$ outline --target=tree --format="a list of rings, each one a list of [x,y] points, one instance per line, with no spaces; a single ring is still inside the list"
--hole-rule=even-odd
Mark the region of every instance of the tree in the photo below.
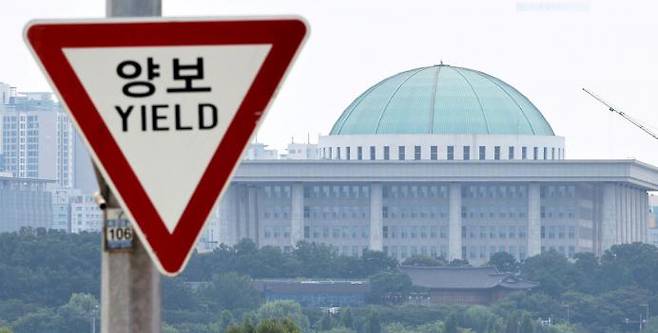
[[[233,272],[216,275],[214,276],[209,286],[203,288],[203,291],[200,293],[213,310],[218,311],[225,309],[237,310],[238,309],[253,309],[260,303],[261,297],[257,290],[252,287],[252,282],[249,277]]]
[[[231,325],[226,331],[226,333],[300,333],[302,332],[296,324],[292,321],[288,319],[276,320],[270,319],[263,320],[255,326],[251,323],[247,321],[244,322],[240,325]]]
[[[320,330],[325,331],[329,330],[333,327],[331,315],[327,312],[324,312],[324,313],[317,325]]]
[[[495,320],[497,317],[490,309],[484,306],[478,305],[468,307],[463,313],[462,316],[462,327],[470,328],[477,332],[485,332],[488,324],[491,320]]]
[[[374,303],[382,303],[387,295],[392,294],[396,294],[400,296],[404,299],[413,286],[412,282],[409,276],[403,273],[382,272],[370,277],[369,282],[370,290],[368,298]]]
[[[301,333],[300,329],[296,325],[295,323],[288,319],[280,320],[276,320],[268,319],[270,320],[265,320],[259,323],[255,330],[255,333]]]
[[[381,324],[379,318],[374,313],[370,313],[368,317],[367,324],[367,333],[381,333],[382,331]]]
[[[12,333],[12,331],[9,327],[5,326],[0,326],[0,333]]]
[[[354,328],[354,319],[352,314],[352,310],[350,308],[346,308],[346,309],[340,312],[340,321],[343,326],[347,328]]]
[[[70,331],[86,331],[92,323],[98,324],[100,318],[99,303],[95,296],[90,294],[78,293],[74,293],[66,304],[60,307],[58,311]]]
[[[410,266],[444,266],[446,265],[445,261],[438,259],[432,257],[426,256],[415,255],[408,258],[403,262],[403,265]]]
[[[652,317],[648,322],[645,328],[644,333],[658,333],[658,317]]]
[[[259,321],[270,319],[280,320],[289,319],[303,332],[307,332],[310,326],[308,318],[303,313],[301,306],[297,303],[293,301],[289,301],[276,301],[265,303],[256,310],[255,315],[256,320]]]
[[[68,328],[65,324],[64,319],[50,309],[41,309],[39,311],[27,314],[21,317],[12,324],[15,333],[66,333],[70,332]]]
[[[458,333],[458,323],[457,318],[454,314],[450,314],[447,318],[445,324],[445,332],[448,333]]]
[[[519,268],[519,264],[515,257],[507,252],[495,252],[490,258],[488,264],[492,266],[496,267],[499,272],[509,272],[513,273],[517,272]]]
[[[520,332],[527,333],[533,333],[535,332],[535,328],[531,319],[529,315],[525,314],[524,314],[521,320],[520,331]]]
[[[572,289],[575,284],[575,270],[573,266],[566,257],[553,250],[530,258],[526,259],[521,268],[521,275],[530,280],[540,283],[537,289],[543,291],[549,295],[556,297],[566,290]]]

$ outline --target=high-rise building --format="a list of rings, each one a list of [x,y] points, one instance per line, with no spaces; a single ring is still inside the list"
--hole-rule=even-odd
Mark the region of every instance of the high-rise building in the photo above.
[[[52,99],[52,94],[46,93],[27,93],[11,97],[9,103],[4,105],[0,115],[2,122],[2,151],[4,170],[19,178],[34,178],[54,180],[56,185],[63,188],[72,188],[74,183],[74,163],[73,130],[70,119],[63,111],[61,105]]]

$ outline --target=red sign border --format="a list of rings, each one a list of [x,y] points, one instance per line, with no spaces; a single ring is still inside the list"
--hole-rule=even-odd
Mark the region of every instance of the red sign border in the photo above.
[[[83,136],[98,167],[132,221],[152,258],[162,273],[173,277],[182,271],[190,256],[208,216],[229,182],[244,150],[308,33],[304,19],[297,17],[284,18],[177,20],[172,19],[146,20],[121,20],[42,22],[30,22],[25,31],[25,37],[61,99],[66,105],[79,132]],[[193,46],[200,45],[242,45],[246,44],[270,44],[271,48],[187,205],[174,231],[170,233],[98,112],[75,72],[63,53],[63,48],[104,47]]]

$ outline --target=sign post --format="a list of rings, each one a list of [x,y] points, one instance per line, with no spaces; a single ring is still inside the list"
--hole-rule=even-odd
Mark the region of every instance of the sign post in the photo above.
[[[122,225],[118,228],[109,224],[125,221],[123,211],[117,199],[98,168],[94,166],[99,184],[100,194],[105,203],[102,235],[101,288],[101,333],[161,333],[161,300],[160,275],[150,258],[140,239],[131,232],[130,238],[123,234],[124,246],[119,248],[108,246],[115,242],[119,230],[123,231],[133,229],[130,225]],[[107,0],[106,17],[134,17],[145,16],[154,17],[161,16],[161,0]],[[110,229],[115,231],[112,239],[108,239]]]
[[[65,105],[75,125],[87,144],[95,166],[100,189],[99,201],[106,207],[104,215],[102,275],[102,332],[154,333],[160,331],[160,300],[158,271],[173,277],[181,272],[189,258],[208,217],[227,185],[243,153],[305,37],[307,29],[303,20],[295,17],[267,18],[175,19],[125,19],[30,22],[25,31],[25,38]],[[159,15],[160,1],[108,0],[108,15],[116,16]]]

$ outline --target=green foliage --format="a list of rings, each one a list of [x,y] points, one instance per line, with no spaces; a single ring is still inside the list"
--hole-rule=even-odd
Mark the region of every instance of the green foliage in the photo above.
[[[249,277],[234,272],[218,274],[213,277],[210,284],[206,287],[201,289],[199,293],[212,308],[210,309],[218,312],[224,309],[240,310],[256,308],[261,301],[261,296],[252,286],[252,282]]]
[[[8,327],[4,326],[0,326],[0,333],[13,333],[11,329]]]
[[[416,326],[406,326],[401,323],[393,323],[385,325],[384,330],[387,333],[446,333],[446,328],[442,321],[438,321]]]
[[[652,317],[648,322],[646,327],[645,328],[644,333],[658,333],[658,317]]]
[[[435,258],[427,256],[415,255],[406,259],[402,264],[409,266],[446,266],[447,262],[442,258]]]
[[[447,319],[445,323],[445,332],[448,333],[458,333],[458,324],[457,317],[453,314],[451,314]]]
[[[266,319],[261,321],[257,326],[248,321],[244,321],[241,325],[233,325],[229,327],[226,331],[226,333],[300,333],[302,332],[296,324],[292,321],[288,319],[277,320],[273,319]]]
[[[485,332],[488,326],[491,322],[495,322],[498,317],[493,311],[488,308],[484,306],[478,305],[467,307],[467,309],[463,313],[460,320],[461,326],[465,328],[470,328],[477,332]]]
[[[16,233],[0,233],[0,279],[2,283],[0,289],[0,300],[18,299],[25,304],[35,304],[45,306],[58,306],[65,302],[75,292],[92,294],[98,297],[100,284],[100,241],[99,234],[82,233],[78,234],[69,234],[57,231],[50,231],[41,233],[26,232]],[[1,312],[0,319],[5,319]]]
[[[340,322],[342,325],[344,327],[352,329],[355,326],[352,311],[349,307],[340,312]]]
[[[530,280],[538,282],[540,285],[538,289],[553,297],[557,297],[562,293],[570,289],[574,286],[575,274],[575,270],[572,264],[568,261],[566,257],[555,251],[549,251],[537,256],[526,259],[521,271],[524,276]]]
[[[396,271],[398,265],[396,260],[387,256],[381,252],[365,250],[360,257],[339,256],[333,247],[327,245],[307,242],[299,242],[295,250],[290,253],[283,252],[277,247],[264,247],[258,250],[252,240],[244,239],[233,247],[223,245],[208,254],[196,255],[192,257],[182,277],[189,281],[207,281],[211,279],[213,272],[236,272],[247,275],[253,278],[293,278],[297,277],[320,278],[366,278],[373,274],[384,271]]]
[[[276,301],[270,302],[261,305],[255,313],[255,317],[257,321],[269,320],[270,319],[279,320],[288,319],[295,323],[295,325],[304,332],[308,331],[310,325],[307,317],[303,314],[301,306],[297,303],[292,301]]]
[[[383,272],[371,276],[369,280],[370,291],[368,297],[372,303],[381,303],[385,302],[385,297],[390,293],[399,295],[401,299],[405,299],[407,294],[411,291],[413,287],[412,282],[409,276],[403,273],[395,272]]]
[[[519,268],[519,262],[512,255],[507,252],[495,252],[490,258],[488,264],[492,266],[496,267],[499,272],[517,272]]]

